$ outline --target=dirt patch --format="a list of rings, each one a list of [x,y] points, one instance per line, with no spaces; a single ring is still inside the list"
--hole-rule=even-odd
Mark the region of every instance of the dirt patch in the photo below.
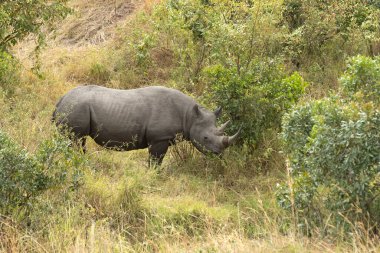
[[[114,28],[118,23],[122,21],[135,10],[139,1],[127,0],[104,0],[88,1],[82,0],[84,1],[75,1],[72,5],[74,13],[68,17],[64,22],[63,20],[61,27],[57,36],[57,40],[61,43],[69,46],[76,45],[78,46],[88,44],[99,44],[107,40],[113,36]]]

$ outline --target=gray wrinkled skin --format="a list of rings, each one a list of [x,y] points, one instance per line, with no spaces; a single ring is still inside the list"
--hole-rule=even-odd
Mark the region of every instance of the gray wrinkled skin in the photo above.
[[[174,89],[156,86],[127,90],[112,89],[93,85],[77,87],[63,96],[57,104],[52,118],[58,126],[66,126],[75,136],[75,140],[81,143],[84,150],[85,137],[89,136],[94,139],[96,143],[107,148],[112,148],[118,150],[131,150],[149,148],[150,158],[160,165],[168,148],[173,142],[177,134],[182,134],[186,140],[190,140],[197,149],[204,153],[212,152],[219,155],[228,145],[228,137],[222,136],[221,130],[216,127],[216,119],[221,110],[211,112],[201,107],[190,97]]]

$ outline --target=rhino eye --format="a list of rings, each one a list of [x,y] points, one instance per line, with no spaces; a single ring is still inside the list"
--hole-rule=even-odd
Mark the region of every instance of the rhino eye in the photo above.
[[[206,136],[203,138],[206,140],[209,138]]]

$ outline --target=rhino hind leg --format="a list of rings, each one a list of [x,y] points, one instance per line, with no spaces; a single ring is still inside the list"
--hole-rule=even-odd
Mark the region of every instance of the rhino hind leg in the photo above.
[[[149,167],[160,166],[167,151],[169,146],[169,142],[165,141],[161,142],[160,142],[152,144],[149,147]]]

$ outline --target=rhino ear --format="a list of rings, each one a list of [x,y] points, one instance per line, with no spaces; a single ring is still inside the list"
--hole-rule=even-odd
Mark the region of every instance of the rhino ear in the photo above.
[[[220,117],[222,110],[221,106],[220,108],[219,106],[214,112],[215,115],[218,119]]]
[[[193,110],[195,114],[195,115],[200,116],[201,113],[198,105],[196,105],[198,104],[194,105]]]

